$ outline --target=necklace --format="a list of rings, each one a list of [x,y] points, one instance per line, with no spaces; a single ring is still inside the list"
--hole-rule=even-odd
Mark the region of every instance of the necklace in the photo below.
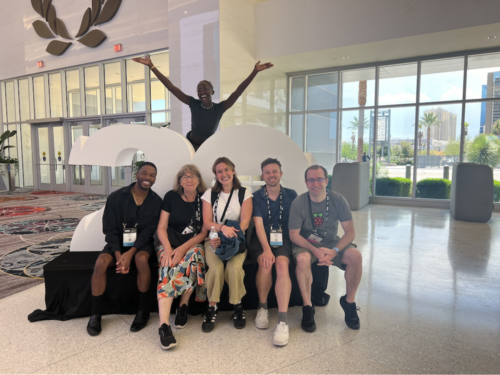
[[[206,110],[211,109],[213,107],[214,103],[212,102],[210,107],[207,108],[202,105],[204,104],[201,104],[201,107]]]
[[[135,204],[138,206],[142,205],[142,204],[144,200],[139,204],[135,195],[133,191],[133,187],[131,190],[131,191]]]

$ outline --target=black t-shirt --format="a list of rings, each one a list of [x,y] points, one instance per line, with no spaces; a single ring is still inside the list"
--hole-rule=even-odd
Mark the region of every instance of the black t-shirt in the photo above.
[[[195,223],[196,211],[198,208],[198,198],[193,202],[188,203],[183,200],[181,195],[172,190],[165,194],[162,205],[162,210],[169,213],[168,226],[172,228],[178,233],[182,233],[186,227],[191,221],[192,218]],[[199,195],[200,201],[200,226],[203,221],[201,194]]]
[[[192,131],[193,134],[199,137],[208,138],[215,133],[224,112],[223,106],[224,106],[223,102],[219,103],[213,103],[213,106],[209,109],[203,108],[200,101],[190,96],[190,101],[189,106],[191,111]]]

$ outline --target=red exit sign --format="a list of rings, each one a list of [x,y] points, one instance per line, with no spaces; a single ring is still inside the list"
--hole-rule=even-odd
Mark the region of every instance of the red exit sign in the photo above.
[[[113,46],[113,48],[115,52],[119,52],[122,51],[122,44],[117,44]]]

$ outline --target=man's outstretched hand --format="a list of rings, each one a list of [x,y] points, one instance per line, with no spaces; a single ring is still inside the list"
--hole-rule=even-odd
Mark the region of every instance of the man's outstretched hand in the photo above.
[[[146,65],[150,67],[153,65],[151,59],[148,57],[137,57],[132,59],[133,61]]]
[[[260,61],[259,61],[255,64],[255,68],[254,68],[256,72],[259,72],[263,70],[268,69],[272,67],[273,67],[273,65],[272,63],[268,63],[260,64]]]

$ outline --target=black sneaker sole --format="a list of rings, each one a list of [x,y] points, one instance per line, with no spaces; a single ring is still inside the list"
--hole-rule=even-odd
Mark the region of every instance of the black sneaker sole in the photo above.
[[[202,331],[206,333],[209,333],[213,331],[215,327],[216,326],[211,326],[207,327],[202,325]]]
[[[87,332],[89,335],[94,337],[99,335],[102,331],[102,329],[98,331],[90,330],[92,329],[87,328]]]
[[[246,326],[246,321],[243,321],[245,322],[240,326],[236,324],[240,324],[235,322],[234,325],[235,328],[238,329],[244,329]]]
[[[316,331],[316,325],[314,324],[315,325],[308,327],[309,326],[305,326],[301,324],[301,327],[305,332],[312,333]]]
[[[164,345],[160,343],[160,347],[164,350],[168,350],[176,346],[177,345],[176,341],[175,343],[172,343],[168,346],[164,346]]]

